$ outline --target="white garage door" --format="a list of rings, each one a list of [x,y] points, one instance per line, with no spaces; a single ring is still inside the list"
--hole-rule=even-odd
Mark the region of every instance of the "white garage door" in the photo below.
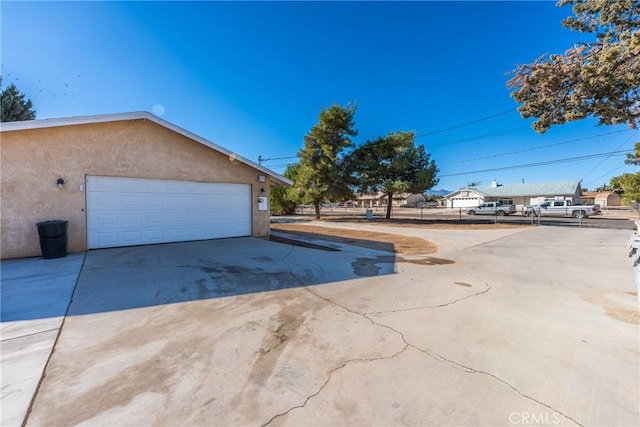
[[[206,183],[184,181],[107,177],[89,176],[86,183],[87,199],[87,235],[89,249],[123,246],[245,236],[251,236],[251,186],[246,184]]]
[[[456,208],[463,207],[461,208],[469,207],[473,207],[477,206],[483,202],[478,198],[476,197],[458,197],[460,198],[455,198],[451,199],[452,201],[451,207]]]

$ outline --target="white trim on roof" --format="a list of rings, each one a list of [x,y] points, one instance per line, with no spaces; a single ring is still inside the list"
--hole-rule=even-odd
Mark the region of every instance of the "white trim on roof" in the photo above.
[[[500,185],[496,187],[488,186],[470,186],[461,188],[450,193],[444,197],[450,198],[462,191],[470,191],[488,197],[507,197],[530,196],[558,196],[562,195],[567,196],[577,194],[580,187],[579,181],[552,181],[548,182],[542,182],[524,183]]]
[[[41,119],[26,121],[8,122],[0,123],[0,132],[6,132],[47,128],[121,121],[144,120],[148,120],[179,134],[193,140],[249,166],[268,175],[276,184],[285,185],[293,185],[293,181],[231,151],[195,134],[154,115],[148,112],[141,111],[137,112],[119,113],[47,119]]]
[[[462,188],[458,190],[456,190],[446,195],[443,197],[448,199],[453,197],[458,194],[464,192],[468,193],[472,193],[475,195],[482,197],[488,197],[488,195],[474,188],[466,187],[467,188]]]

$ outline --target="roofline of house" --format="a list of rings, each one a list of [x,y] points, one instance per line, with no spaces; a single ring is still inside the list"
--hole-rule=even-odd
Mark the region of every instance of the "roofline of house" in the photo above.
[[[61,118],[39,119],[27,121],[5,122],[0,124],[0,132],[6,132],[78,125],[121,121],[144,120],[148,120],[174,132],[200,143],[239,162],[243,163],[268,175],[273,183],[277,185],[293,185],[293,181],[235,153],[208,140],[167,121],[145,111],[138,112],[118,113]]]
[[[468,192],[473,192],[479,195],[485,196],[489,196],[487,194],[480,191],[474,188],[465,187],[467,188],[462,188],[451,192],[443,196],[443,197],[447,198],[457,193],[465,191]]]
[[[443,197],[448,198],[452,196],[457,193],[463,192],[463,191],[476,193],[476,194],[487,197],[496,197],[494,196],[490,196],[489,193],[486,193],[480,190],[479,187],[473,186],[468,186],[452,191]],[[576,185],[576,190],[580,185],[580,181],[565,181],[577,184]],[[501,187],[515,187],[521,184],[508,184]],[[521,196],[541,196],[536,194],[524,194],[518,194]],[[574,193],[559,193],[566,196],[571,195]]]
[[[474,193],[481,196],[488,197],[508,197],[521,196],[538,197],[542,197],[542,194],[524,194],[526,193],[515,195],[490,195],[486,193],[473,189],[461,189],[452,192],[442,197],[448,198],[456,194],[464,191]],[[556,194],[554,195],[563,196],[569,196],[574,194],[572,193],[560,193]]]

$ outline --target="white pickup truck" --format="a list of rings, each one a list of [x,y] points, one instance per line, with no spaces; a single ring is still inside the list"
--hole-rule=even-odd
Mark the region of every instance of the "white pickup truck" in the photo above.
[[[598,206],[594,205],[573,205],[570,200],[548,200],[540,205],[523,207],[523,215],[532,216],[530,215],[549,216],[560,216],[565,217],[572,216],[575,218],[585,218],[598,213]]]

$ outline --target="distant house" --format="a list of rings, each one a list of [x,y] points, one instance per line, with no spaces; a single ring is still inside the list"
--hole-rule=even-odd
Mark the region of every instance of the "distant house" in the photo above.
[[[407,196],[400,200],[404,200],[404,206],[411,207],[415,207],[419,204],[417,203],[422,203],[427,201],[427,198],[422,194],[407,194],[402,196]]]
[[[386,206],[387,202],[387,197],[383,192],[378,192],[373,194],[361,194],[357,196],[357,203],[359,207],[363,207],[368,208]]]
[[[500,201],[505,204],[514,204],[518,209],[524,206],[538,204],[549,198],[570,200],[574,203],[579,203],[581,192],[581,187],[578,181],[543,182],[533,183],[523,183],[504,185],[499,184],[495,181],[489,186],[468,186],[452,192],[445,196],[447,203],[447,207],[454,208],[463,208],[476,206],[484,202],[495,201]]]
[[[606,192],[598,192],[595,198],[595,203],[600,205],[601,207],[616,206],[621,206],[621,196],[616,193],[606,191]]]
[[[595,198],[598,193],[599,192],[591,191],[583,191],[580,197],[580,202],[586,204],[591,204],[595,203]]]
[[[388,202],[388,196],[384,193],[379,192],[372,194],[364,194],[358,195],[357,200],[358,206],[367,208],[372,207],[378,207],[387,206]],[[415,207],[418,203],[426,201],[426,197],[422,194],[400,193],[402,194],[394,195],[392,202],[392,206],[398,206]]]
[[[599,204],[600,207],[621,206],[621,198],[619,194],[608,191],[604,191],[602,192],[584,192],[580,197],[580,202],[583,203]]]

